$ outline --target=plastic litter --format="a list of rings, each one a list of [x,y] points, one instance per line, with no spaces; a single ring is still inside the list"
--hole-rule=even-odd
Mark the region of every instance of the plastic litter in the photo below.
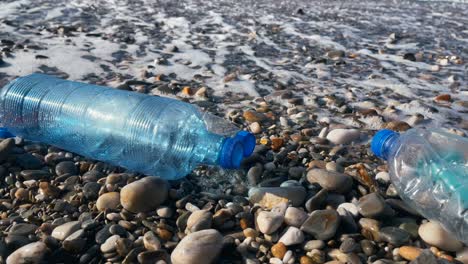
[[[371,148],[375,155],[387,161],[391,180],[403,200],[410,205],[426,218],[440,222],[444,228],[452,233],[461,241],[468,244],[468,139],[463,137],[438,130],[418,129],[411,129],[401,134],[388,130],[381,130],[372,138]]]
[[[169,98],[148,95],[100,86],[64,80],[41,74],[33,74],[13,80],[0,91],[0,137],[19,136],[29,140],[43,142],[94,159],[103,161],[135,171],[151,175],[157,175],[171,180],[184,177],[199,164],[218,165],[230,169],[239,167],[243,158],[251,155],[255,146],[255,136],[245,131],[234,131],[231,124],[219,118],[204,114],[193,105]],[[219,135],[213,130],[223,131]]]

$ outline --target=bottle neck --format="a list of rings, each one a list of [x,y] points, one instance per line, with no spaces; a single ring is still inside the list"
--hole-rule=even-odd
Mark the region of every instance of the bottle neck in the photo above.
[[[224,136],[208,132],[208,133],[199,138],[199,142],[195,152],[197,157],[200,164],[211,165],[217,165],[219,158],[219,154],[224,142],[225,138]]]
[[[382,148],[382,157],[383,159],[388,160],[389,157],[392,150],[396,148],[398,144],[398,140],[400,136],[398,133],[395,133],[388,137],[384,142]]]

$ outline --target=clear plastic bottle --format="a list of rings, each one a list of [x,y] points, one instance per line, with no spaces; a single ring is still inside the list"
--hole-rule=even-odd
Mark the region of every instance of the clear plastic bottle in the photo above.
[[[220,165],[225,168],[239,168],[242,159],[251,154],[255,146],[255,136],[242,130],[231,137],[208,131],[204,116],[197,108],[190,104],[173,99],[148,95],[60,79],[40,74],[33,74],[14,80],[3,88],[0,94],[0,120],[4,130],[0,131],[5,136],[9,133],[31,140],[44,142],[94,159],[125,167],[131,170],[170,179],[177,179],[185,176],[198,164]],[[217,126],[227,126],[227,122],[222,123],[218,121]]]
[[[468,139],[438,130],[416,129],[411,129],[401,134],[388,130],[381,130],[372,138],[371,148],[375,155],[386,160],[388,164],[391,180],[403,200],[410,205],[426,218],[437,221],[447,230],[454,234],[459,240],[468,243]]]

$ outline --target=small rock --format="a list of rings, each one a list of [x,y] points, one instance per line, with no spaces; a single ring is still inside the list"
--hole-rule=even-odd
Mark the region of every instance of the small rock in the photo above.
[[[284,221],[287,225],[296,227],[300,227],[307,218],[308,217],[307,213],[300,209],[295,207],[288,207],[285,213],[284,220]]]
[[[188,263],[195,264],[209,264],[214,262],[220,253],[223,246],[223,236],[216,230],[212,229],[208,229],[192,233],[183,238],[179,243],[172,253],[171,258],[172,264],[184,264]]]
[[[116,250],[117,242],[117,240],[121,237],[118,235],[114,235],[107,238],[107,239],[100,247],[101,251],[104,253],[108,253]]]
[[[76,165],[71,161],[63,161],[59,163],[58,163],[55,168],[55,171],[58,176],[64,175],[65,174],[76,175],[78,172]]]
[[[380,222],[376,220],[368,218],[361,218],[359,221],[359,226],[360,224],[362,234],[368,239],[377,241],[379,240],[380,230]]]
[[[287,249],[284,243],[280,242],[279,242],[271,247],[271,252],[273,256],[277,258],[282,259],[286,253]]]
[[[257,203],[262,207],[270,209],[282,203],[287,203],[289,200],[293,206],[297,207],[302,205],[304,201],[306,195],[306,191],[304,187],[300,186],[291,186],[287,187],[255,187],[250,189],[248,194],[250,202],[253,204]]]
[[[123,187],[120,193],[120,201],[123,207],[127,210],[134,213],[145,212],[151,211],[156,209],[159,205],[165,201],[168,195],[169,185],[167,181],[157,177],[150,176],[131,183]]]
[[[358,248],[358,245],[354,239],[349,237],[344,239],[339,248],[341,252],[346,253],[350,253],[354,251]]]
[[[414,260],[409,263],[412,264],[438,264],[439,262],[437,260],[436,256],[429,250],[423,250],[419,256]]]
[[[375,177],[377,179],[375,180],[380,180],[386,183],[390,182],[390,176],[388,172],[380,171],[382,172],[377,173]]]
[[[351,177],[346,174],[342,173],[329,171],[322,169],[315,168],[310,170],[307,174],[307,180],[311,183],[317,183],[323,188],[329,191],[334,191],[340,193],[345,193],[349,191],[352,187],[353,182]]]
[[[338,227],[340,218],[338,214],[335,210],[327,209],[325,210],[316,210],[313,212],[311,214],[301,227],[301,230],[313,236],[317,239],[324,240],[328,240],[334,236]]]
[[[258,122],[254,122],[249,125],[250,129],[253,134],[258,134],[262,132],[262,129],[259,123]]]
[[[244,117],[246,121],[251,122],[261,122],[266,119],[265,115],[261,113],[252,110],[248,110],[243,113],[243,117]]]
[[[173,214],[173,210],[169,207],[165,206],[160,206],[156,211],[157,215],[163,218],[171,218]]]
[[[304,241],[304,236],[303,232],[299,229],[293,226],[291,226],[287,228],[286,231],[281,237],[279,241],[280,242],[287,246],[293,245],[300,244]]]
[[[142,252],[137,255],[138,263],[145,264],[161,264],[170,263],[169,257],[168,253],[164,250],[159,250],[155,251],[152,251]]]
[[[80,229],[81,225],[82,224],[78,221],[70,221],[72,222],[68,222],[56,227],[52,232],[51,236],[60,241],[62,241],[64,240],[70,235],[76,231]]]
[[[395,212],[388,206],[385,201],[379,194],[375,193],[370,193],[360,198],[358,204],[358,208],[360,213],[365,217],[370,218],[374,218],[382,216],[392,216]]]
[[[463,249],[463,244],[457,240],[454,236],[445,230],[439,223],[430,221],[430,222],[425,223],[420,226],[418,232],[422,240],[428,244],[438,247],[440,249],[454,252]]]
[[[258,231],[254,230],[256,229],[251,228],[247,228],[243,230],[243,233],[245,237],[250,237],[254,238],[258,236],[259,235]]]
[[[422,253],[422,249],[420,248],[415,247],[411,246],[403,246],[399,248],[399,255],[405,259],[410,261],[414,260]]]
[[[339,210],[341,208],[342,208],[351,214],[355,218],[359,216],[359,210],[357,206],[353,203],[343,203],[339,205],[337,209],[338,213],[340,213]]]
[[[263,172],[263,168],[260,166],[254,166],[250,168],[247,173],[247,179],[250,185],[254,186],[258,184],[261,178],[261,176]]]
[[[379,236],[381,241],[387,242],[396,246],[400,246],[406,243],[410,240],[410,234],[404,230],[399,228],[393,227],[389,226],[391,227],[384,227],[380,230],[380,234]]]
[[[34,242],[21,247],[13,252],[6,260],[6,264],[16,264],[21,263],[36,264],[41,263],[44,256],[47,251],[47,247],[45,243],[41,242]]]
[[[120,193],[116,192],[110,192],[100,195],[96,202],[96,206],[99,211],[103,211],[107,209],[113,210],[117,209],[120,204]]]
[[[360,137],[360,131],[356,129],[335,129],[331,131],[330,131],[327,136],[326,138],[331,142],[335,144],[348,144],[359,139]]]
[[[309,240],[304,246],[304,250],[307,251],[312,251],[314,249],[322,249],[326,246],[325,245],[324,241],[320,240]]]
[[[14,138],[9,138],[2,140],[0,143],[0,162],[6,160],[12,151],[15,146],[15,142]]]
[[[187,221],[187,225],[186,229],[190,232],[194,232],[199,231],[205,229],[210,229],[211,227],[213,215],[211,212],[204,210],[199,210],[194,212],[189,216],[189,217]]]
[[[94,200],[98,198],[99,196],[99,191],[101,187],[101,185],[95,182],[87,182],[83,187],[83,194],[86,198],[90,200]]]
[[[274,232],[282,225],[284,218],[282,214],[275,212],[262,211],[258,213],[256,220],[257,225],[259,230],[264,234],[270,234]]]

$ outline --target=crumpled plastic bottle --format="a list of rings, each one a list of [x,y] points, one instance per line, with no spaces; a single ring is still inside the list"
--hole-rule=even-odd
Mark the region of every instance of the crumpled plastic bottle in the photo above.
[[[441,223],[444,228],[452,233],[461,241],[468,244],[468,139],[439,130],[421,129],[414,128],[400,134],[390,130],[381,130],[372,138],[371,148],[375,155],[387,161],[391,180],[402,199],[419,212],[422,216]]]

